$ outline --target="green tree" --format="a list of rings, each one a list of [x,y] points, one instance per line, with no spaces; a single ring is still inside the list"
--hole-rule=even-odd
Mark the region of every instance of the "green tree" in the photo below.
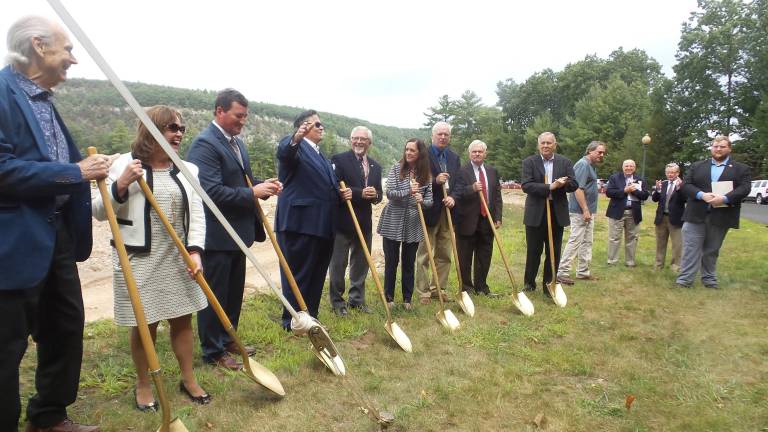
[[[447,94],[440,97],[436,106],[430,107],[429,106],[428,111],[423,114],[427,117],[427,121],[424,124],[425,127],[430,128],[436,123],[440,121],[451,123],[455,114],[455,110],[454,103]]]

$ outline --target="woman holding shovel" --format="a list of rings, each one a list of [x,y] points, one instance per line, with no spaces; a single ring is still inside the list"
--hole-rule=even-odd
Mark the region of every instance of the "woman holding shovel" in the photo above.
[[[136,281],[153,341],[155,341],[158,322],[168,319],[172,347],[181,371],[180,391],[197,404],[208,404],[212,398],[199,385],[193,373],[193,337],[191,314],[204,308],[207,304],[206,298],[190,275],[202,270],[200,253],[203,249],[205,237],[205,221],[201,199],[144,126],[140,124],[130,153],[121,155],[112,165],[106,181]],[[113,252],[115,320],[118,325],[132,327],[130,338],[131,353],[137,372],[137,382],[134,390],[135,406],[139,411],[156,411],[158,406],[153,396],[146,357],[140,338],[117,255]],[[181,113],[169,107],[160,105],[148,109],[147,114],[174,150],[178,151],[185,129]],[[161,207],[179,236],[183,239],[196,265],[193,269],[187,268],[156,214],[146,203],[145,198],[136,180],[142,177],[148,183]],[[106,216],[101,196],[95,194],[92,203],[94,217],[105,221]],[[197,166],[187,163],[187,167],[196,175]]]
[[[385,295],[390,307],[394,306],[394,290],[398,263],[402,261],[401,283],[404,308],[410,311],[414,284],[414,269],[416,253],[423,236],[416,204],[420,203],[427,208],[433,204],[431,174],[427,149],[422,140],[413,138],[407,141],[400,161],[392,166],[389,172],[386,187],[386,195],[389,200],[380,217],[377,233],[382,236],[385,259]]]

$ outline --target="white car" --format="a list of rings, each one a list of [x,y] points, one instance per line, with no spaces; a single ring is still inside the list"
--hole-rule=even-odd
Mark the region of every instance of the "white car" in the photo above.
[[[751,201],[754,200],[757,204],[761,204],[768,203],[768,180],[756,180],[752,181],[752,185],[751,190],[749,194],[746,199]]]

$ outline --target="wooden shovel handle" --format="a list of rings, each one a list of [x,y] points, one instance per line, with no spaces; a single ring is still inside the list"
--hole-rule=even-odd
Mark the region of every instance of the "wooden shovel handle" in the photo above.
[[[457,289],[460,294],[462,292],[463,284],[459,262],[459,258],[458,254],[456,236],[452,220],[451,211],[446,205],[445,210],[451,235],[452,247],[452,251],[453,255],[458,283]],[[447,184],[443,183],[442,187],[444,196],[448,196],[447,188]]]
[[[428,257],[432,274],[438,295],[439,302],[442,310],[445,309],[443,297],[438,275],[433,255],[433,251],[431,243],[429,239],[428,232],[423,212],[421,203],[416,202],[416,204],[423,232],[425,245],[426,245]]]
[[[509,278],[514,290],[517,292],[517,289],[514,278],[509,266],[506,255],[502,246],[501,238],[498,234],[492,217],[483,192],[482,190],[477,192],[480,199],[481,203],[485,210],[486,216],[495,239],[504,265]]]

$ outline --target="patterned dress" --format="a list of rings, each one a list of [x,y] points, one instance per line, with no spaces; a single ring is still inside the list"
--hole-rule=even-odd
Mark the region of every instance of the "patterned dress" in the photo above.
[[[129,259],[141,300],[147,322],[151,324],[163,320],[175,318],[196,312],[206,307],[207,301],[200,287],[187,273],[185,264],[179,252],[155,211],[150,209],[151,231],[150,252],[129,254]],[[170,169],[154,169],[153,174],[153,193],[162,211],[171,223],[178,236],[184,240],[184,205],[181,191],[170,175]],[[117,254],[113,249],[114,305],[115,322],[122,326],[137,326]]]

